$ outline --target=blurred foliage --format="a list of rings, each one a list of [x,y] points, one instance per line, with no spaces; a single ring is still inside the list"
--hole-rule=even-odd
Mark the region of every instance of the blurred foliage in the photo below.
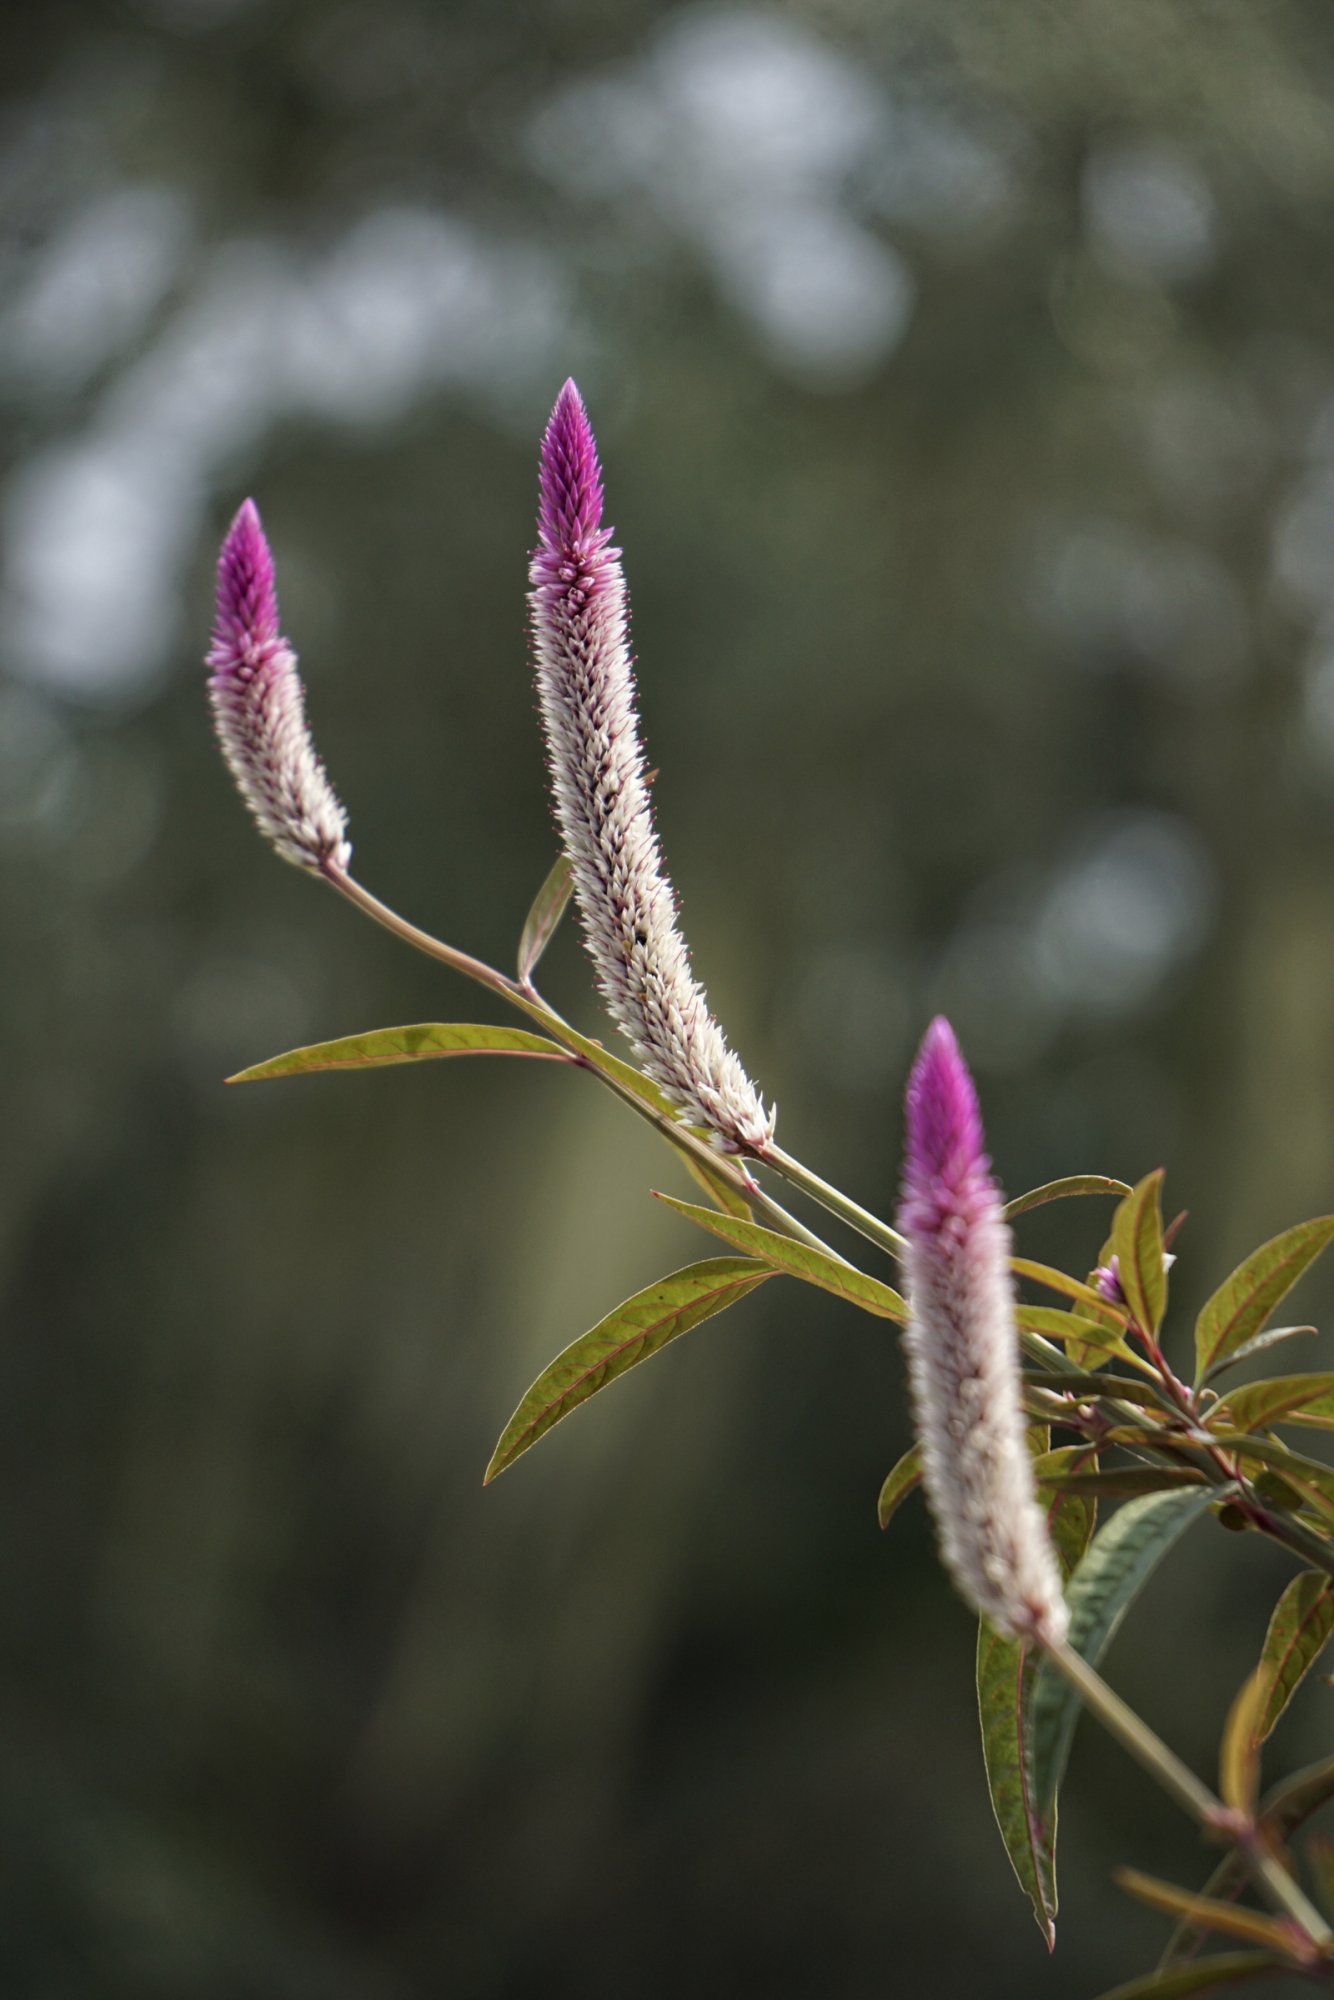
[[[1000,1999],[1096,1991],[1150,1958],[1162,1918],[1111,1907],[1101,1881],[1124,1852],[1180,1878],[1192,1837],[1090,1732],[1067,1784],[1061,1941],[1045,1963],[982,1805],[966,1618],[938,1578],[916,1508],[879,1539],[873,1502],[907,1430],[894,1336],[785,1281],[680,1345],[481,1494],[496,1431],[542,1360],[692,1250],[649,1184],[689,1195],[667,1155],[572,1074],[469,1064],[224,1092],[221,1076],[300,1041],[470,1012],[463,993],[263,852],[208,742],[200,675],[213,548],[242,492],[261,498],[313,714],[369,886],[455,943],[505,964],[553,851],[524,652],[522,599],[541,421],[566,372],[588,395],[628,566],[661,825],[702,977],[791,1147],[876,1207],[892,1199],[905,1056],[930,1010],[947,1007],[979,1072],[998,1171],[1011,1189],[1090,1169],[1136,1180],[1163,1160],[1191,1213],[1173,1282],[1194,1304],[1251,1243],[1332,1202],[1334,945],[1334,28],[1323,0],[1043,5],[846,0],[729,9],[409,0],[58,0],[8,14],[0,150],[0,368],[5,516],[0,581],[0,898],[4,923],[3,1484],[4,1990],[18,1996],[354,1996],[860,1992],[887,1978]],[[1268,1550],[1167,1562],[1110,1673],[1184,1751],[1203,1762],[1276,1596]],[[1098,1247],[1078,1202],[1021,1223],[1031,1254],[1086,1269]],[[572,928],[546,961],[554,1002],[596,1023]],[[1207,1679],[1164,1670],[1186,1632]],[[1294,1716],[1275,1756],[1314,1755]]]

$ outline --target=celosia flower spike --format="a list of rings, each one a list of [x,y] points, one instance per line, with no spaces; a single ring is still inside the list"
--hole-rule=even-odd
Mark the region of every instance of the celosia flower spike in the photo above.
[[[558,824],[572,867],[575,898],[601,995],[649,1075],[692,1122],[704,1126],[729,1150],[761,1149],[772,1137],[774,1122],[727,1043],[692,972],[654,827],[636,709],[625,583],[611,529],[602,526],[603,492],[595,440],[578,390],[570,380],[561,391],[544,437],[541,456],[539,543],[530,566],[530,607],[536,677]]]
[[[346,815],[315,752],[305,715],[304,695],[294,653],[280,632],[272,556],[253,500],[244,501],[223,543],[218,565],[215,621],[208,658],[210,699],[218,741],[247,806],[266,837],[285,860],[317,872],[329,863],[345,869],[352,853],[346,834]]]
[[[905,1342],[926,1487],[946,1567],[972,1608],[1011,1636],[1057,1644],[1066,1634],[1067,1618],[1056,1561],[1035,1492],[1021,1403],[1009,1231],[990,1169],[975,1089],[948,1022],[938,1017],[925,1037],[907,1088],[904,1190],[897,1224],[906,1239],[905,1264],[910,1315]]]

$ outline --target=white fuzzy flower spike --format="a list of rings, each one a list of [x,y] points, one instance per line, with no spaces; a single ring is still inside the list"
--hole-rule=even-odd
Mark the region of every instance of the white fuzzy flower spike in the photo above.
[[[542,444],[539,545],[532,558],[530,604],[536,674],[558,824],[572,865],[574,892],[600,992],[647,1073],[693,1123],[703,1126],[729,1151],[761,1151],[773,1136],[774,1123],[714,1018],[692,972],[652,819],[635,705],[626,590],[618,554],[602,524],[603,494],[595,441],[578,390],[568,381],[557,402]]]
[[[352,851],[346,836],[346,817],[315,751],[305,716],[304,695],[295,655],[280,632],[272,556],[253,500],[244,501],[224,541],[218,564],[215,622],[208,659],[210,698],[217,735],[227,764],[259,828],[284,860],[318,873],[330,865],[345,871]]]
[[[987,1158],[976,1092],[952,1031],[939,1017],[926,1035],[908,1085],[903,1196],[897,1223],[906,1240],[905,1263],[910,1317],[905,1339],[926,1491],[938,1530],[943,1560],[960,1592],[975,1610],[1011,1636],[1056,1645],[1065,1638],[1068,1621],[1056,1560],[1035,1491],[1022,1411],[1009,1232]]]

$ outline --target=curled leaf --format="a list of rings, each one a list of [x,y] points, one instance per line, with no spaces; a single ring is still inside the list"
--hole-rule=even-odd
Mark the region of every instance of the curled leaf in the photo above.
[[[922,1483],[923,1475],[920,1446],[915,1445],[902,1456],[885,1479],[878,1498],[877,1515],[880,1528],[885,1530],[904,1499]]]
[[[527,986],[562,918],[571,896],[573,879],[570,859],[562,853],[549,872],[535,898],[522,929],[517,957],[518,978],[521,984]]]
[[[1266,1687],[1261,1668],[1257,1668],[1246,1680],[1233,1703],[1225,1724],[1220,1747],[1220,1794],[1225,1804],[1251,1816],[1258,1796],[1259,1772],[1259,1738],[1257,1730],[1266,1699]]]
[[[1131,1191],[1127,1184],[1109,1177],[1090,1174],[1066,1176],[1033,1189],[1006,1204],[1004,1211],[1005,1220],[1010,1221],[1043,1205],[1066,1198],[1093,1195],[1127,1195]]]

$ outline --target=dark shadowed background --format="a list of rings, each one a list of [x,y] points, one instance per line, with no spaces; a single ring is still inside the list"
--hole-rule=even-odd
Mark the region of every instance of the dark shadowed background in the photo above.
[[[1201,1880],[1192,1833],[1111,1746],[1083,1731],[1064,1804],[1061,1942],[1049,1962],[997,1841],[979,1767],[970,1620],[937,1570],[917,1503],[881,1538],[874,1499],[908,1432],[892,1330],[779,1281],[600,1399],[484,1494],[480,1473],[537,1366],[629,1292],[708,1249],[646,1191],[690,1192],[666,1151],[583,1078],[538,1066],[464,1063],[224,1090],[225,1074],[295,1043],[401,1021],[486,1018],[479,998],[265,852],[210,743],[201,672],[217,539],[247,491],[262,504],[320,747],[350,814],[359,875],[405,914],[503,965],[554,852],[523,635],[538,436],[567,372],[588,396],[628,569],[660,823],[700,974],[793,1151],[880,1209],[894,1200],[904,1068],[930,1012],[948,1009],[978,1070],[998,1170],[1011,1192],[1066,1171],[1169,1172],[1169,1203],[1192,1210],[1174,1279],[1183,1348],[1191,1309],[1255,1241],[1334,1204],[1334,27],[1326,0],[949,0],[684,7],[479,0],[9,0],[0,135],[2,1186],[0,1986],[17,2000],[661,2000],[684,1993],[848,2000],[879,1993],[1082,2000],[1152,1961],[1166,1927],[1107,1883],[1118,1861]],[[1204,1523],[1169,1561],[1111,1656],[1110,1675],[1202,1770],[1287,1573],[1284,1558]],[[1031,1217],[1025,1247],[1086,1268],[1108,1217],[1091,1202]],[[1329,1746],[1331,1693],[1317,1678],[1271,1747],[1274,1776]],[[597,1012],[572,926],[550,957],[551,997],[596,1031]],[[1298,1295],[1300,1317],[1330,1309],[1329,1274]]]

